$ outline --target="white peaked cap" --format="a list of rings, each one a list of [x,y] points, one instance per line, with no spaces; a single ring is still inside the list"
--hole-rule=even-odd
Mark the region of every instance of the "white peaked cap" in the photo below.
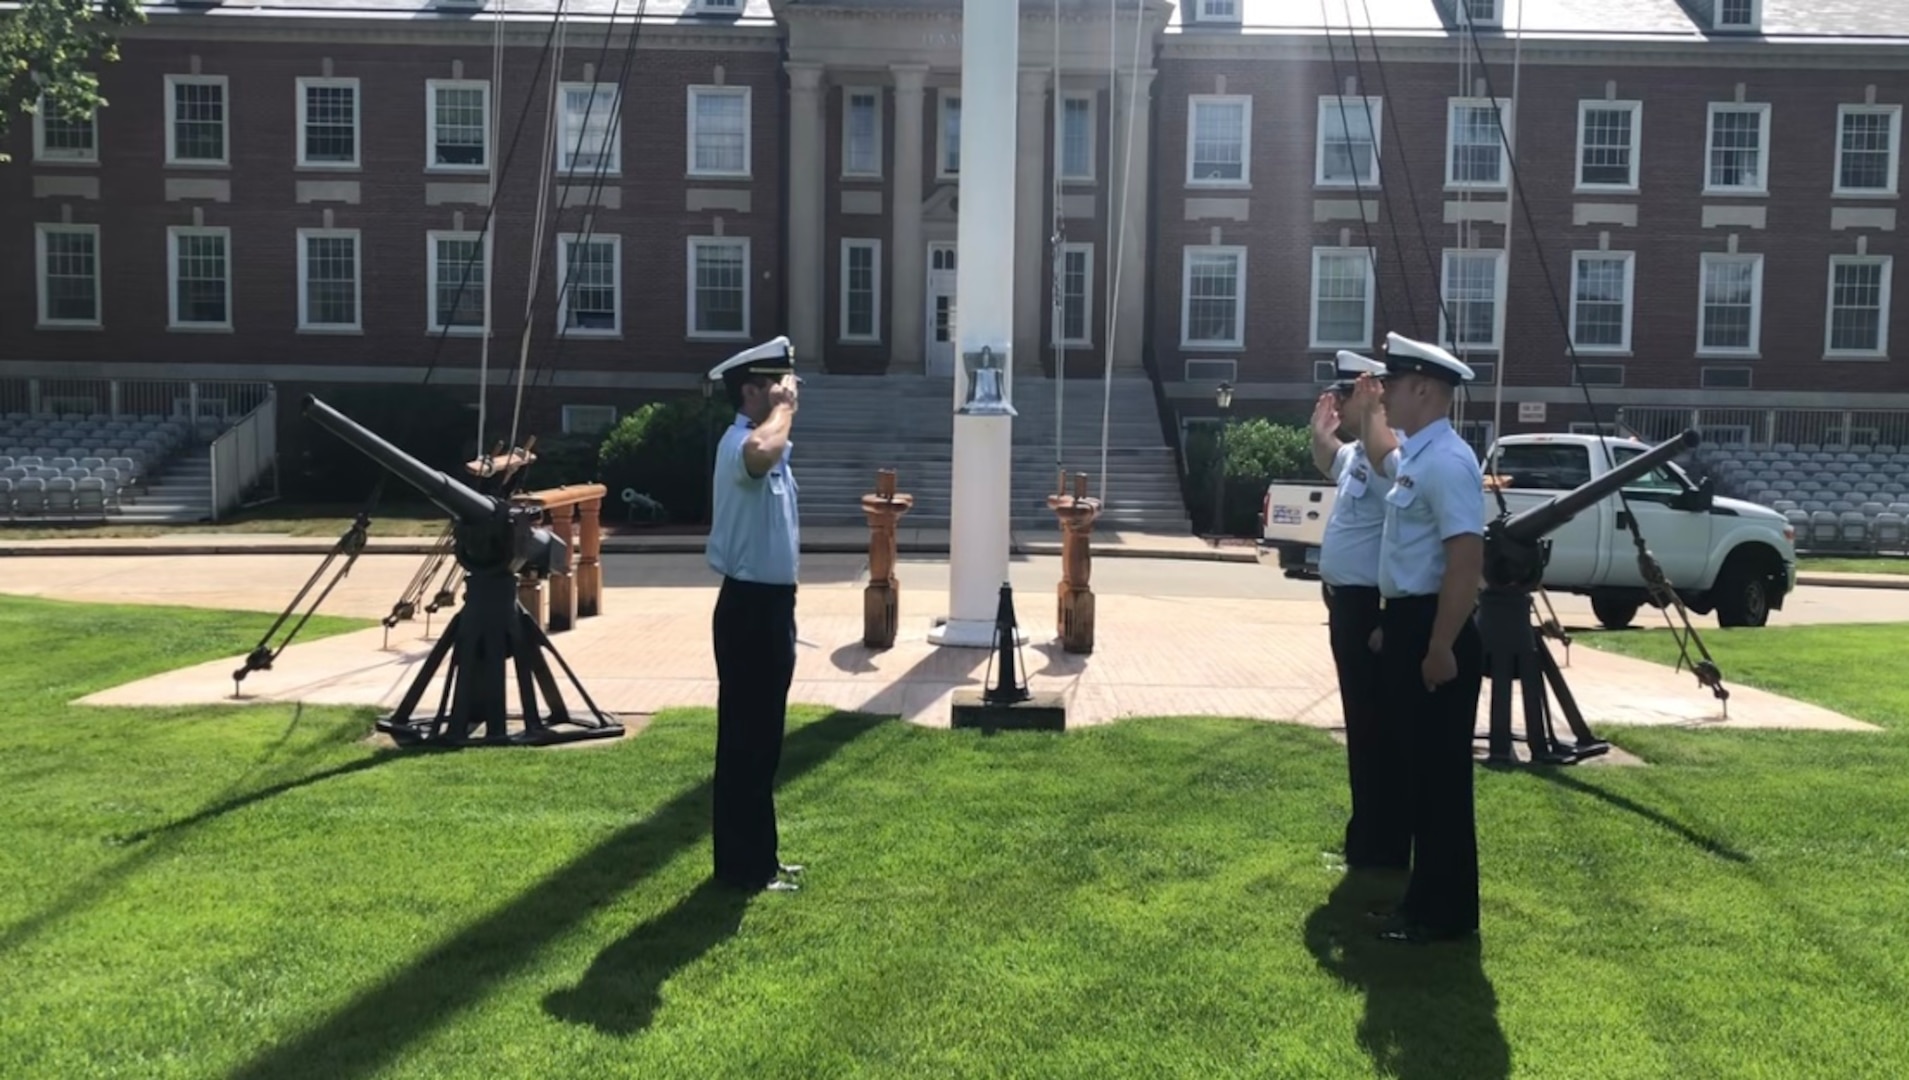
[[[1390,374],[1416,373],[1433,377],[1454,385],[1474,379],[1472,369],[1450,353],[1436,345],[1409,339],[1389,331],[1386,342],[1386,368]]]

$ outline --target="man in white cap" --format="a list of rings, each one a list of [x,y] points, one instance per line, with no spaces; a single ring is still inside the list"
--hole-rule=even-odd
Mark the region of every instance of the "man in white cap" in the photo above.
[[[1397,440],[1372,392],[1354,396],[1355,382],[1361,375],[1383,375],[1385,364],[1343,349],[1336,356],[1337,381],[1319,398],[1311,421],[1314,464],[1338,486],[1322,539],[1319,567],[1329,613],[1329,639],[1335,665],[1345,727],[1351,809],[1341,850],[1348,870],[1355,872],[1405,872],[1410,864],[1411,836],[1408,824],[1403,749],[1397,736],[1387,731],[1379,657],[1369,643],[1380,622],[1379,559],[1390,479],[1368,459],[1368,441],[1381,461],[1395,461]]]
[[[782,749],[787,699],[796,657],[795,603],[799,555],[797,484],[789,466],[790,434],[799,394],[790,339],[780,337],[734,355],[711,370],[708,377],[721,380],[738,415],[719,443],[715,456],[711,529],[706,546],[708,564],[723,577],[713,617],[714,650],[719,680],[718,726],[713,785],[713,876],[722,884],[750,891],[794,891],[800,867],[780,864],[773,790]]]
[[[1485,516],[1482,472],[1474,452],[1448,420],[1456,387],[1474,376],[1468,366],[1440,347],[1388,334],[1383,396],[1385,415],[1404,435],[1394,467],[1381,543],[1379,586],[1383,601],[1380,641],[1386,712],[1403,737],[1408,760],[1412,863],[1406,891],[1381,935],[1385,940],[1420,943],[1471,937],[1479,927],[1478,865],[1473,796],[1473,740],[1482,672],[1482,644],[1472,619],[1482,575]]]

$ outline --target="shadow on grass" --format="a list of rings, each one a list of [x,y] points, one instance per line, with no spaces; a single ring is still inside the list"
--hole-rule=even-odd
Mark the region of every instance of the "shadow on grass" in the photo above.
[[[1511,1072],[1510,1049],[1496,1016],[1496,994],[1482,967],[1479,941],[1411,947],[1377,940],[1380,924],[1367,918],[1365,910],[1391,898],[1349,873],[1305,922],[1305,943],[1320,967],[1366,994],[1366,1009],[1357,1032],[1358,1044],[1372,1060],[1377,1072],[1404,1080],[1504,1080]]]
[[[1582,780],[1561,768],[1537,768],[1527,770],[1529,774],[1574,792],[1585,794],[1612,806],[1643,818],[1674,834],[1708,854],[1736,863],[1749,863],[1749,856],[1712,837],[1706,836],[1658,811],[1628,798]]]
[[[233,1080],[283,1080],[295,1077],[322,1077],[333,1080],[374,1075],[402,1054],[408,1042],[424,1039],[458,1012],[482,1001],[496,983],[533,959],[542,948],[638,884],[681,851],[701,841],[709,829],[711,784],[706,780],[677,794],[643,819],[625,827],[514,899],[422,956],[383,984],[369,989],[300,1036],[277,1043],[231,1072]],[[619,1014],[592,1006],[591,1021],[620,1026],[647,1015],[663,976],[709,947],[741,916],[699,904],[700,889],[671,912],[610,949],[585,978],[586,989],[647,962],[651,972],[647,993],[620,994],[608,1003],[610,1011],[629,1001],[642,1011]],[[780,785],[821,765],[841,748],[887,719],[877,714],[836,712],[789,734],[777,780]],[[665,943],[662,957],[643,958],[656,935],[682,932],[688,926],[699,927],[697,941]]]
[[[638,927],[600,953],[578,985],[547,995],[544,1009],[556,1019],[587,1024],[606,1034],[623,1036],[647,1029],[660,1002],[660,987],[672,976],[736,933],[752,896],[708,878],[670,911]]]

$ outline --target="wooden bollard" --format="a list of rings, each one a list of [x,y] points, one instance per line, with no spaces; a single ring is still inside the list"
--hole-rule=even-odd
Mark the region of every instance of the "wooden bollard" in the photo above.
[[[895,574],[898,520],[913,507],[913,495],[896,494],[896,474],[894,469],[880,469],[877,473],[876,492],[862,497],[861,505],[869,523],[869,583],[865,590],[863,644],[869,648],[885,649],[893,646],[898,632],[898,580]]]
[[[1091,563],[1091,532],[1101,508],[1101,500],[1086,496],[1086,473],[1075,473],[1073,494],[1066,493],[1067,474],[1062,470],[1057,493],[1047,499],[1048,506],[1058,515],[1063,532],[1062,577],[1058,587],[1057,631],[1066,653],[1091,654],[1094,644],[1094,598],[1090,587]]]
[[[576,566],[574,559],[571,570],[550,573],[548,596],[549,612],[546,627],[549,632],[561,632],[574,628],[578,615],[578,598],[574,573]],[[556,505],[548,510],[549,526],[554,536],[565,544],[567,550],[575,553],[576,549],[572,542],[574,519],[573,505]]]

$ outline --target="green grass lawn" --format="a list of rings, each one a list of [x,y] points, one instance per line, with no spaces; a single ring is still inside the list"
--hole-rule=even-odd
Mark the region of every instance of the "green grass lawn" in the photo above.
[[[1798,572],[1877,574],[1909,575],[1909,557],[1897,556],[1855,557],[1802,556],[1798,560]]]
[[[1251,721],[1164,718],[1047,736],[917,729],[888,719],[802,709],[791,721],[780,796],[784,858],[809,863],[804,892],[738,901],[706,888],[710,712],[672,711],[624,743],[554,750],[384,754],[366,744],[368,713],[265,705],[188,710],[93,710],[64,704],[91,689],[252,646],[263,618],[0,600],[0,843],[0,1077],[170,1077],[1064,1077],[1884,1077],[1909,1071],[1909,932],[1901,913],[1909,850],[1909,700],[1858,691],[1849,709],[1890,728],[1881,735],[1607,731],[1654,765],[1477,775],[1485,909],[1483,945],[1402,951],[1370,940],[1361,896],[1322,860],[1344,820],[1343,754],[1322,732]],[[1728,676],[1761,677],[1733,635],[1710,634]],[[1867,641],[1870,687],[1900,684],[1881,638]],[[1587,636],[1648,650],[1650,633]],[[1764,642],[1817,629],[1751,631]]]

